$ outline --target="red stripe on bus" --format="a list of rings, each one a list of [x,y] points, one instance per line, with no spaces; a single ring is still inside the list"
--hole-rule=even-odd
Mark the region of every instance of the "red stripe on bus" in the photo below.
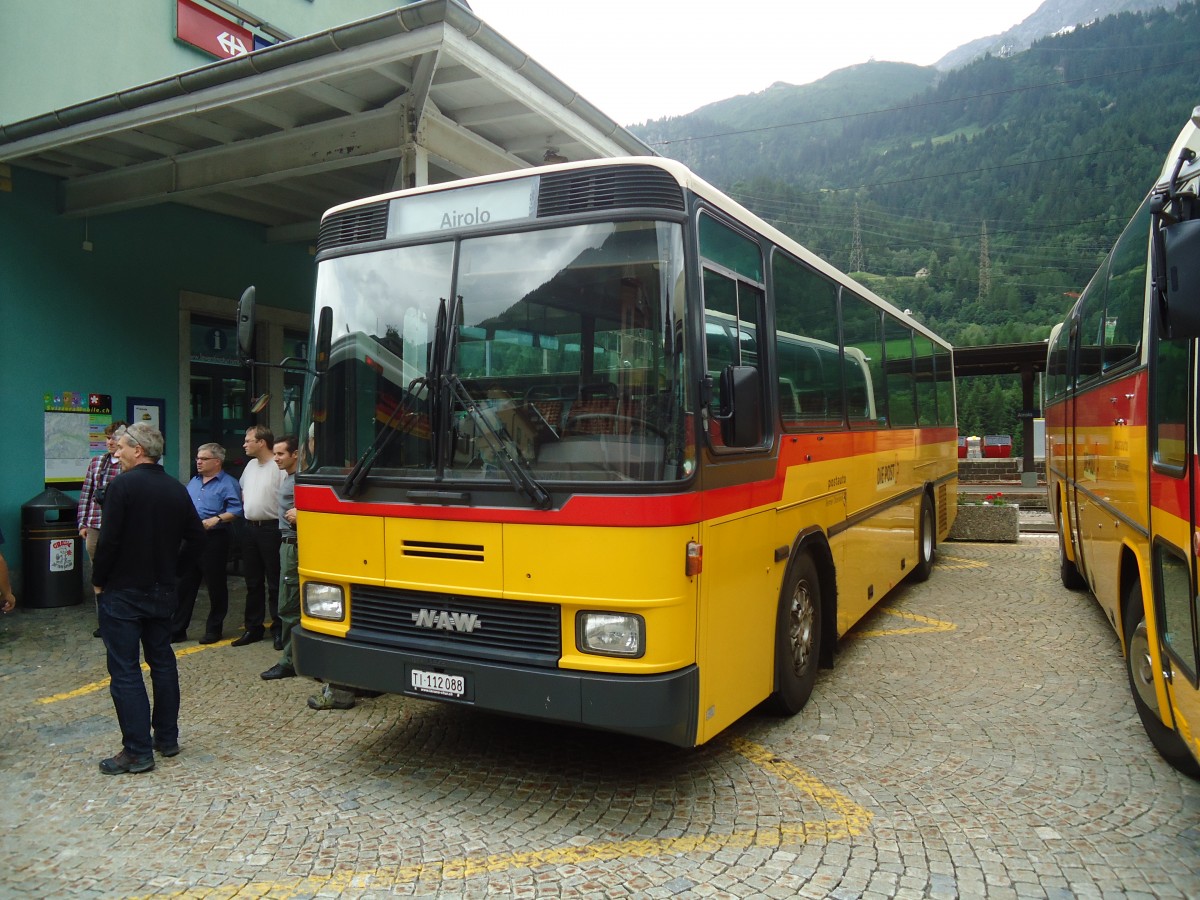
[[[956,450],[956,434],[952,427],[925,430],[840,432],[824,434],[784,434],[773,478],[701,491],[648,495],[602,495],[574,494],[559,509],[548,511],[493,506],[479,507],[428,505],[404,502],[365,502],[340,500],[332,486],[296,485],[297,509],[316,512],[420,519],[533,524],[660,527],[689,524],[781,502],[789,468],[844,459],[849,467],[858,464],[855,458],[879,452],[912,450],[918,446],[947,445],[946,462],[950,463]]]

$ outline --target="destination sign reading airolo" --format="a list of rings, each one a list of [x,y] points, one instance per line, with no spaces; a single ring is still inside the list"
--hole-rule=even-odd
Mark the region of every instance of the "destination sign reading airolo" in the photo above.
[[[393,238],[416,234],[485,226],[501,222],[532,217],[534,209],[536,178],[522,178],[515,180],[393,199],[388,229],[388,237]]]

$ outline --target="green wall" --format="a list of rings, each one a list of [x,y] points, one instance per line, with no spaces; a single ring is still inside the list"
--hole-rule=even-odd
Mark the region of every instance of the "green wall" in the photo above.
[[[213,63],[217,58],[176,39],[176,0],[21,0],[3,0],[4,27],[0,27],[0,123],[8,124]],[[403,0],[238,0],[242,9],[294,36],[308,35],[408,4]]]
[[[259,305],[307,311],[313,289],[316,268],[306,246],[267,245],[260,226],[175,205],[165,205],[88,220],[85,229],[94,249],[83,251],[85,222],[58,214],[58,180],[14,166],[11,192],[0,191],[0,418],[8,437],[0,484],[0,528],[5,536],[4,554],[10,565],[20,569],[20,506],[44,490],[43,395],[48,391],[74,390],[111,394],[116,418],[124,418],[127,396],[165,397],[169,471],[180,472],[172,431],[177,430],[180,358],[189,351],[179,346],[179,300],[181,290],[235,299],[246,285],[256,284]]]

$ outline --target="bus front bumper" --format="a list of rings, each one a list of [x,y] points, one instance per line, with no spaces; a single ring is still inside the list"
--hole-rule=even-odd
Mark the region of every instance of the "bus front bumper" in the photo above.
[[[700,674],[695,664],[666,674],[635,676],[531,667],[414,652],[395,647],[345,640],[297,627],[292,632],[294,666],[299,674],[341,685],[475,707],[493,712],[600,729],[653,739],[684,747],[695,747]],[[464,678],[461,698],[414,689],[413,670]]]

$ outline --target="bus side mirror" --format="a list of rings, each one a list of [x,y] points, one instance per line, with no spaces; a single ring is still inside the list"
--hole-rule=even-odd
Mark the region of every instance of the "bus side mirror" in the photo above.
[[[236,318],[237,338],[239,353],[243,360],[253,359],[254,353],[255,307],[255,286],[250,286],[243,292],[237,306]]]
[[[1192,339],[1200,337],[1200,218],[1178,222],[1162,227],[1163,270],[1166,336],[1172,339]]]
[[[762,414],[761,381],[759,370],[753,367],[728,365],[722,372],[720,385],[721,409],[718,419],[720,423],[722,439],[727,447],[749,447],[759,445],[762,440]]]
[[[316,344],[314,348],[314,369],[316,373],[321,374],[328,370],[331,347],[332,317],[332,307],[325,306],[321,308],[318,319],[318,325],[316,335]]]

